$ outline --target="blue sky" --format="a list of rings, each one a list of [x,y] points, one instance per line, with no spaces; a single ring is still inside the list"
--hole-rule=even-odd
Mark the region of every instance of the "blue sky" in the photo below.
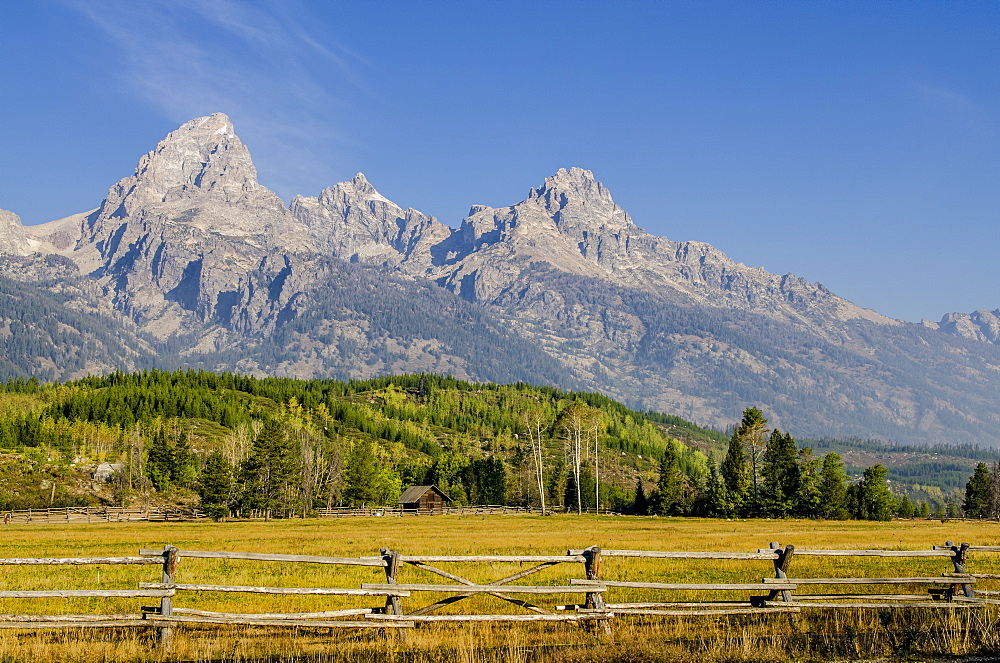
[[[590,168],[641,227],[672,239],[708,241],[741,262],[779,273],[794,272],[864,306],[904,320],[935,319],[948,312],[1000,306],[1000,2],[457,2],[65,1],[5,2],[0,10],[0,206],[19,214],[30,225],[96,207],[116,179],[132,174],[137,158],[183,121],[219,110],[229,114],[255,159],[261,182],[284,197],[313,194],[362,170],[384,195],[457,227],[471,204],[511,205],[560,167]]]

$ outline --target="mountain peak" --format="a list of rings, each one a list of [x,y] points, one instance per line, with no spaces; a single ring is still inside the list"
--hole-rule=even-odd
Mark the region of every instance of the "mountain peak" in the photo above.
[[[196,118],[184,124],[174,133],[186,132],[197,132],[202,135],[221,136],[235,136],[235,131],[232,123],[229,117],[225,113],[218,112],[207,116]]]
[[[632,226],[631,219],[614,201],[609,190],[595,178],[592,171],[577,167],[561,168],[552,176],[545,178],[543,186],[531,190],[526,203],[540,205],[546,215],[550,216],[562,232],[575,236],[585,231],[608,231],[616,233]]]
[[[256,171],[248,150],[236,134],[230,118],[221,112],[189,120],[162,139],[153,150],[139,159],[134,176],[122,180],[110,190],[103,211],[114,216],[128,216],[137,210],[165,204],[185,205],[194,198],[204,201],[212,199],[225,204],[245,202],[259,198],[274,198],[273,194],[258,184]],[[273,207],[272,200],[267,200],[267,206]]]
[[[612,202],[610,193],[601,183],[596,180],[592,171],[577,167],[561,168],[552,176],[545,178],[543,186],[532,191],[532,197],[540,197],[549,192],[558,192],[579,197],[594,197],[602,199],[608,202]]]

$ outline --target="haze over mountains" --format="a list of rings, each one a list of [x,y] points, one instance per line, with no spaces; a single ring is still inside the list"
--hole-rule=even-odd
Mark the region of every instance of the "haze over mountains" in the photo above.
[[[112,186],[100,208],[37,226],[22,227],[16,215],[0,211],[0,334],[6,341],[0,372],[56,379],[109,370],[178,365],[300,377],[365,377],[384,373],[432,371],[474,380],[525,381],[601,391],[635,406],[675,413],[704,424],[729,424],[749,404],[769,412],[773,424],[801,436],[875,436],[909,442],[969,442],[1000,447],[1000,310],[948,315],[939,323],[912,324],[887,318],[793,274],[777,275],[735,262],[707,243],[673,241],[643,232],[587,169],[560,169],[515,205],[497,208],[474,205],[458,229],[384,198],[362,174],[310,197],[296,196],[288,207],[259,182],[249,153],[225,115],[216,114],[183,124],[140,159],[135,174]]]

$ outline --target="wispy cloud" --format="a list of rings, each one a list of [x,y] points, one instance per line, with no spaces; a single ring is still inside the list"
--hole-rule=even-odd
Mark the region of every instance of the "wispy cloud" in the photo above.
[[[947,115],[952,122],[964,130],[985,137],[993,137],[994,131],[988,111],[971,97],[956,90],[950,88],[923,82],[913,82],[911,87],[921,101],[938,112]]]
[[[337,157],[351,150],[351,137],[339,131],[348,102],[371,95],[364,83],[365,60],[340,45],[325,24],[298,2],[259,2],[228,0],[124,0],[114,1],[68,0],[67,4],[84,14],[121,53],[121,82],[177,125],[194,117],[220,111],[230,115],[241,137],[250,145],[264,183],[286,198],[295,193],[314,194],[320,187],[332,184],[332,174],[350,170]]]

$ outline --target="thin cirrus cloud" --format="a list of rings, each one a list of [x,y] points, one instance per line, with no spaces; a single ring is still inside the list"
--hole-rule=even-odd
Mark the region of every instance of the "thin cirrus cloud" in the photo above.
[[[126,87],[176,124],[213,112],[224,112],[231,116],[241,137],[251,146],[266,185],[285,197],[327,185],[337,164],[330,161],[351,148],[351,139],[336,130],[338,112],[344,109],[350,96],[371,95],[360,72],[367,66],[363,58],[334,44],[332,37],[322,33],[322,24],[296,3],[288,2],[277,5],[238,3],[228,0],[162,0],[158,1],[102,3],[77,2],[71,3],[124,53],[121,76]]]
[[[966,131],[971,132],[982,138],[995,138],[995,128],[990,121],[990,116],[987,110],[968,95],[953,89],[924,82],[913,82],[911,88],[917,97],[928,107],[950,118],[951,122]]]

